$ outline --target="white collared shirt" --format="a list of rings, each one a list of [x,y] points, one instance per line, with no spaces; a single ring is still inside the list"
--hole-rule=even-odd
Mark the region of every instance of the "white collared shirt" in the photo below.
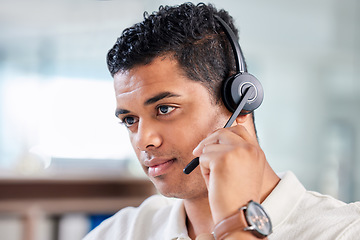
[[[320,194],[316,192],[307,191],[292,172],[287,172],[276,187],[265,200],[262,205],[269,215],[273,225],[273,233],[270,235],[269,240],[286,239],[323,239],[330,240],[334,239],[338,240],[343,239],[360,240],[360,202],[348,204],[335,199],[332,197]]]
[[[154,195],[147,199],[137,208],[129,207],[121,210],[113,216],[102,223],[83,239],[86,240],[158,240],[162,239],[171,240],[191,240],[187,235],[185,208],[184,210],[183,201],[179,199],[167,198],[160,195]]]
[[[270,216],[273,227],[273,232],[268,238],[269,240],[300,239],[322,239],[351,240],[360,239],[360,202],[350,204],[346,204],[331,197],[314,192],[307,191],[292,172],[287,172],[276,187],[265,200],[262,205]],[[98,227],[86,236],[83,240],[192,240],[188,237],[186,225],[186,216],[182,200],[166,198],[158,194],[147,199],[137,208],[128,207],[120,211],[112,217],[106,220]]]

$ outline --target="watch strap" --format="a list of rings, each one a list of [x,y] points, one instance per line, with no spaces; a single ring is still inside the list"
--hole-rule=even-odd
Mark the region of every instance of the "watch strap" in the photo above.
[[[213,234],[216,240],[221,240],[234,231],[240,229],[244,229],[249,226],[248,225],[247,220],[246,222],[244,211],[242,207],[241,209],[232,215],[224,219],[215,226],[214,229]]]

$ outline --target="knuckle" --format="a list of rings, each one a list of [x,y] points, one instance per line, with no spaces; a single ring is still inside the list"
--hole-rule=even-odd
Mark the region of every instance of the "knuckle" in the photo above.
[[[233,165],[234,167],[234,163],[238,163],[239,161],[239,157],[238,153],[236,149],[227,152],[222,155],[222,157],[219,162],[221,162],[220,166],[221,165],[227,168],[230,167],[230,169]]]
[[[247,144],[246,149],[246,150],[248,153],[250,155],[256,157],[254,156],[258,156],[258,148],[255,146],[251,144]]]

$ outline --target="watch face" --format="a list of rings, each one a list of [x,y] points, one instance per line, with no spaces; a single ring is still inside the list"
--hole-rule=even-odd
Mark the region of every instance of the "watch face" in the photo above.
[[[272,231],[272,227],[270,219],[264,210],[261,206],[261,205],[255,202],[251,201],[247,206],[246,212],[245,216],[249,226],[252,226],[255,234],[257,235],[258,232],[259,236],[257,237],[265,237],[269,235]]]

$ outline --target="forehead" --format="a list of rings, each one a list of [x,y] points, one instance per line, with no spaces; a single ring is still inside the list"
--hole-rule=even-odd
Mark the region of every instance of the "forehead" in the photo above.
[[[185,90],[190,91],[197,91],[196,88],[204,88],[201,83],[188,79],[180,68],[177,62],[168,57],[163,58],[157,57],[149,64],[135,67],[131,70],[115,74],[114,79],[114,84],[116,96],[118,98],[122,98],[130,96],[140,98],[163,91],[167,91],[176,92]]]

